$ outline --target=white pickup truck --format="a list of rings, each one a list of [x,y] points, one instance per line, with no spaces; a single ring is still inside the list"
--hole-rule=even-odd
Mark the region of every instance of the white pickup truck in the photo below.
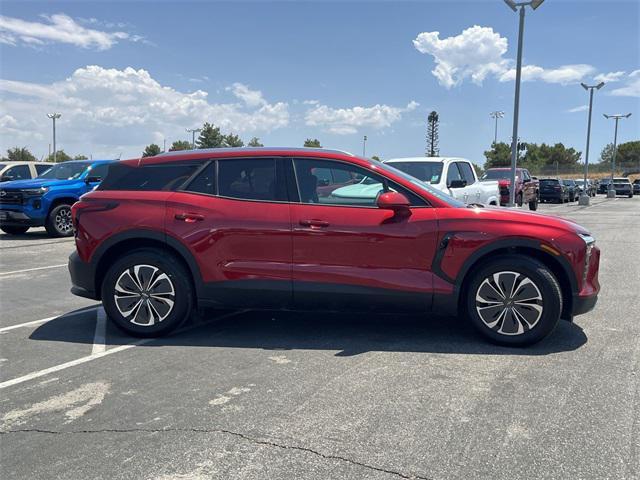
[[[499,187],[497,181],[479,181],[472,163],[468,160],[462,158],[448,157],[410,157],[385,160],[384,162],[438,189],[467,204],[499,205]]]

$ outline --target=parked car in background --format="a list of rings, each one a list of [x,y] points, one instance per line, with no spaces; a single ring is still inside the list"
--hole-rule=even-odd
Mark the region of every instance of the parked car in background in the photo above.
[[[599,180],[597,191],[598,194],[605,194],[607,193],[610,181],[610,178],[604,178]]]
[[[576,189],[576,183],[574,180],[570,179],[562,179],[561,181],[562,183],[566,188],[568,196],[569,201],[572,202],[576,201],[578,197],[578,193]]]
[[[635,180],[634,181],[632,185],[634,195],[640,195],[640,178]]]
[[[30,227],[44,226],[50,236],[70,236],[73,232],[71,220],[71,207],[81,195],[90,191],[98,185],[107,172],[109,164],[114,160],[95,160],[93,161],[70,161],[53,165],[49,163],[50,168],[34,179],[13,181],[0,183],[0,229],[9,234],[24,234]]]
[[[489,181],[483,182],[479,181],[472,163],[468,160],[462,158],[448,157],[412,157],[406,158],[389,159],[384,162],[438,189],[467,204],[499,205],[499,189],[497,181]]]
[[[624,196],[628,196],[629,198],[633,197],[633,188],[629,179],[624,177],[613,177],[613,187],[617,196],[619,195]]]
[[[530,210],[537,210],[538,203],[540,199],[539,192],[539,184],[538,180],[531,176],[528,169],[516,168],[515,196],[516,204],[521,207],[524,203],[528,204]],[[491,180],[497,180],[499,184],[500,194],[500,205],[507,205],[509,201],[510,191],[510,182],[511,168],[491,168],[486,170],[481,179],[482,181]]]
[[[569,194],[567,188],[560,179],[554,178],[544,178],[540,180],[540,201],[545,202],[551,202],[564,203],[569,201]]]
[[[31,179],[36,177],[51,167],[54,164],[46,162],[15,162],[4,162],[0,163],[0,182],[3,182],[17,180]]]
[[[590,179],[587,179],[586,190],[586,194],[590,197],[596,197],[597,188],[596,184]],[[584,184],[584,179],[580,179],[575,181],[577,190],[577,196],[580,196],[585,189]]]
[[[555,217],[497,208],[471,208],[430,185],[384,163],[336,151],[307,148],[224,148],[171,153],[120,162],[111,168],[103,183],[72,206],[76,251],[68,259],[74,294],[102,301],[108,318],[127,333],[149,337],[167,334],[182,324],[196,305],[242,308],[436,313],[463,314],[488,340],[509,345],[526,345],[540,340],[553,331],[560,318],[568,319],[592,309],[597,301],[599,250],[589,232],[573,222]],[[374,187],[366,198],[351,198],[320,189],[316,169],[340,170],[352,178],[369,178]]]

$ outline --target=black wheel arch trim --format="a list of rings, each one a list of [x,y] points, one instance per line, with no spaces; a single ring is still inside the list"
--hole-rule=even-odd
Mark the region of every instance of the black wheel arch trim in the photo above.
[[[198,298],[202,291],[203,283],[200,269],[194,257],[187,247],[176,239],[164,233],[149,229],[132,229],[120,233],[113,236],[104,241],[94,252],[91,258],[90,263],[96,275],[96,291],[100,291],[100,285],[97,284],[98,267],[102,259],[111,249],[124,242],[131,240],[150,240],[165,244],[177,252],[186,264],[191,274]]]

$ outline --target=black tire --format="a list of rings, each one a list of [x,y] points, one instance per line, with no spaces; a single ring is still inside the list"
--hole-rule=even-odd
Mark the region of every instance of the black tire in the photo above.
[[[67,237],[73,235],[73,227],[71,221],[71,205],[67,204],[60,204],[52,208],[47,217],[45,224],[45,228],[49,236],[54,237]]]
[[[523,197],[522,193],[519,193],[516,199],[516,203],[518,207],[522,207],[523,205]]]
[[[122,330],[131,335],[141,337],[157,337],[165,335],[177,328],[189,318],[193,305],[193,292],[190,274],[180,261],[167,252],[157,249],[141,249],[136,250],[117,260],[107,271],[101,286],[102,302],[108,317]],[[135,292],[131,295],[119,295],[116,301],[116,285],[122,290]],[[138,278],[138,283],[132,280]],[[142,289],[138,288],[142,284]],[[148,288],[150,284],[153,288]]]
[[[534,200],[529,202],[529,208],[531,211],[535,211],[538,209],[539,201],[537,197]]]
[[[31,227],[13,226],[2,226],[4,227],[0,227],[1,230],[10,235],[18,235],[26,233],[29,229]]]
[[[495,343],[510,346],[524,346],[533,344],[543,339],[553,331],[559,321],[562,310],[562,296],[560,287],[554,275],[544,264],[533,258],[523,255],[503,255],[485,263],[476,269],[465,288],[467,316],[476,329],[486,338]],[[517,319],[513,313],[513,301],[499,299],[499,292],[496,296],[495,306],[484,296],[496,292],[492,285],[494,274],[498,274],[498,278],[503,288],[510,289],[516,281],[521,281],[513,297],[540,298],[525,303],[520,302],[516,311],[525,321]],[[492,320],[497,318],[495,325],[489,325],[485,320]],[[485,321],[480,315],[478,308],[483,309]],[[529,280],[531,284],[523,280],[518,280],[516,275]],[[485,299],[489,303],[483,303],[478,299]],[[535,306],[541,307],[541,313]]]

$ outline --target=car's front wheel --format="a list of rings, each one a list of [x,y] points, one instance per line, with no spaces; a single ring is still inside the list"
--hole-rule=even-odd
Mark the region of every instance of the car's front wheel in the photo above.
[[[51,209],[45,223],[45,228],[48,234],[53,237],[65,237],[73,235],[73,228],[71,212],[71,205],[65,204],[60,204]]]
[[[132,252],[115,262],[109,269],[102,284],[102,301],[107,315],[116,325],[129,334],[144,337],[155,337],[164,335],[177,328],[189,317],[193,302],[193,295],[189,273],[180,261],[169,253],[154,249],[144,249]]]
[[[547,267],[536,259],[522,255],[505,255],[486,263],[478,269],[469,282],[465,291],[467,296],[466,311],[472,323],[480,333],[493,342],[511,346],[522,346],[536,343],[551,333],[558,323],[562,309],[562,295],[557,279]]]

